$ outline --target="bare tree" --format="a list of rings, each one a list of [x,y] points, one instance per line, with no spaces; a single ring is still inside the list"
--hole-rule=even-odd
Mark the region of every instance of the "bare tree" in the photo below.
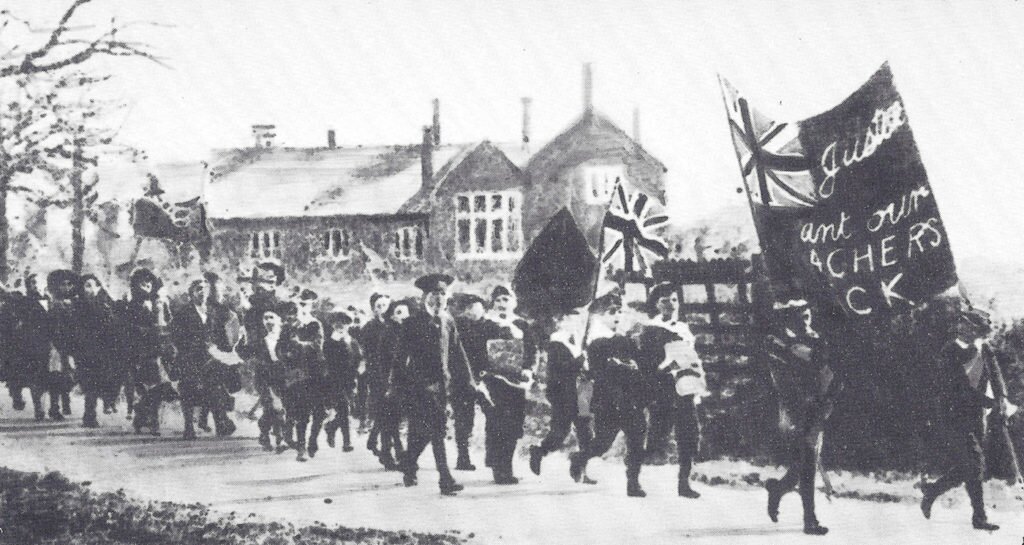
[[[95,26],[76,26],[76,18],[84,5],[91,4],[93,0],[75,0],[64,12],[54,28],[50,30],[48,38],[45,42],[33,44],[16,43],[0,53],[0,74],[0,78],[6,78],[56,72],[69,67],[81,65],[96,56],[139,57],[158,62],[162,62],[145,43],[123,39],[121,35],[126,27],[147,23],[136,23],[118,24],[115,18],[111,18],[108,27],[97,33]],[[0,32],[19,26],[34,33],[39,32],[29,22],[16,16],[9,10],[1,10],[0,15]]]
[[[84,150],[93,146],[111,144],[87,122],[100,113],[87,107],[68,115],[67,105],[61,104],[61,94],[72,88],[85,88],[95,85],[106,78],[90,76],[82,70],[90,59],[100,56],[141,58],[161,63],[146,44],[122,38],[124,28],[142,23],[119,24],[113,17],[106,27],[78,24],[82,8],[93,0],[74,0],[58,20],[55,27],[42,32],[46,40],[34,40],[41,31],[8,10],[0,11],[0,36],[4,42],[0,54],[0,120],[0,281],[6,281],[8,276],[9,227],[6,214],[8,195],[21,191],[31,198],[41,198],[43,192],[35,180],[19,186],[15,178],[41,170],[49,173],[55,179],[69,178],[76,228],[73,243],[75,264],[80,268],[84,243],[81,233],[82,219],[87,216],[89,196],[81,176],[92,160]],[[41,204],[58,203],[58,199],[47,197]],[[61,165],[53,159],[70,161],[70,167]],[[76,116],[85,123],[75,125]],[[18,36],[16,30],[27,31]]]
[[[85,243],[84,228],[87,219],[101,229],[105,228],[98,219],[100,214],[97,189],[99,178],[95,171],[87,179],[86,172],[98,166],[102,156],[127,155],[136,160],[141,152],[132,147],[115,143],[118,128],[112,121],[123,107],[108,101],[101,101],[91,96],[90,90],[107,78],[73,72],[56,84],[59,99],[52,104],[53,117],[51,145],[47,147],[47,168],[52,178],[58,182],[58,197],[50,200],[48,204],[61,208],[71,207],[72,247],[72,270],[81,274],[84,264]]]

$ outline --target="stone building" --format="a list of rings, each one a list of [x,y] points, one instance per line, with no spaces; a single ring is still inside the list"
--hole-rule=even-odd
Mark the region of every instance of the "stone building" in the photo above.
[[[280,260],[289,270],[302,271],[330,280],[341,280],[372,271],[405,279],[427,270],[453,273],[464,279],[507,277],[535,235],[558,210],[567,205],[596,250],[602,217],[617,178],[631,191],[640,190],[665,204],[665,166],[607,117],[593,109],[590,66],[584,66],[583,112],[568,128],[537,151],[529,154],[530,100],[524,98],[522,142],[441,143],[440,103],[435,99],[432,125],[423,128],[422,139],[416,144],[381,147],[337,147],[333,130],[328,132],[324,147],[296,148],[276,146],[274,125],[253,125],[254,146],[215,152],[202,175],[201,189],[213,235],[213,260],[242,264],[269,258]]]

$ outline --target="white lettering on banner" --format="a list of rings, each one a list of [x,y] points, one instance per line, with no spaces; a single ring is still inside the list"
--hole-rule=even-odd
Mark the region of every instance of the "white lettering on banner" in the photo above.
[[[846,271],[836,271],[832,263],[832,258],[837,254],[843,251],[842,249],[835,249],[829,253],[826,259],[826,264],[829,272],[833,277],[842,279],[846,275]]]
[[[902,196],[899,202],[900,206],[897,212],[895,207],[896,203],[889,203],[885,208],[875,211],[867,222],[867,229],[871,232],[876,232],[887,224],[895,226],[902,220],[918,210],[920,200],[932,194],[927,186],[922,186],[913,190],[908,194]]]
[[[909,230],[909,236],[907,257],[912,259],[915,245],[919,253],[924,253],[925,249],[922,239],[927,238],[926,242],[933,248],[939,246],[942,241],[942,234],[935,226],[940,223],[937,217],[932,217],[925,221],[913,224]]]
[[[880,243],[881,247],[881,263],[882,267],[888,267],[896,264],[898,261],[886,259],[887,257],[894,249],[892,244],[895,239],[895,235],[891,235],[882,239]]]
[[[858,255],[857,250],[853,250],[854,257],[853,266],[853,271],[855,274],[860,272],[860,267],[859,265],[862,260],[866,259],[868,264],[867,268],[868,272],[874,272],[873,251],[873,247],[869,244],[867,247],[867,252],[862,255]]]
[[[900,272],[887,283],[883,280],[881,283],[882,292],[889,307],[893,306],[892,299],[901,299],[908,302],[909,304],[913,305],[913,301],[911,301],[905,297],[899,294],[895,290],[896,285],[901,279],[904,273]]]
[[[884,110],[876,110],[871,122],[864,135],[855,139],[851,145],[847,143],[841,147],[839,141],[833,142],[827,146],[822,155],[820,161],[825,177],[818,187],[818,194],[823,200],[831,197],[834,193],[837,175],[842,169],[863,161],[870,157],[874,152],[900,128],[907,123],[904,108],[898,100]]]
[[[815,249],[811,248],[810,253],[809,260],[811,265],[818,269],[819,272],[824,272],[822,262]]]
[[[861,307],[855,306],[853,301],[852,296],[855,291],[862,293],[866,293],[865,289],[858,286],[853,286],[846,292],[846,302],[848,307],[854,312],[860,315],[866,315],[871,313],[872,309],[869,307]]]
[[[814,244],[828,240],[836,242],[842,239],[850,239],[852,235],[846,231],[846,226],[850,217],[845,211],[841,211],[838,225],[835,223],[824,223],[816,225],[812,222],[802,223],[800,231],[800,239],[804,242]]]

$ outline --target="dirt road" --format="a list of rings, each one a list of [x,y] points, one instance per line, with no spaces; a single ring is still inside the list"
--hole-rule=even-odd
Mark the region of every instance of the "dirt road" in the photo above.
[[[675,497],[675,473],[672,467],[645,467],[641,479],[649,495],[644,499],[626,498],[624,468],[614,460],[594,460],[589,473],[601,482],[592,486],[575,484],[567,475],[568,462],[563,453],[546,458],[541,478],[529,473],[525,460],[517,461],[517,473],[524,481],[514,488],[492,485],[490,471],[455,472],[467,489],[456,498],[439,496],[430,453],[424,453],[419,487],[403,488],[399,473],[384,472],[364,447],[350,453],[324,447],[315,459],[305,463],[296,462],[290,453],[265,454],[255,442],[255,425],[243,421],[238,435],[224,441],[207,436],[189,444],[178,439],[179,420],[170,408],[165,414],[165,437],[134,436],[122,415],[101,416],[102,429],[84,430],[77,418],[61,423],[35,423],[30,412],[12,412],[5,398],[0,409],[0,464],[19,470],[43,471],[60,470],[76,481],[90,481],[92,489],[108,491],[122,488],[139,499],[209,503],[214,510],[301,522],[320,521],[354,527],[432,531],[458,530],[478,543],[550,543],[554,544],[689,543],[741,544],[788,543],[1021,543],[1024,539],[1024,518],[1020,504],[1008,498],[994,498],[992,516],[1004,529],[992,534],[971,530],[969,509],[963,501],[952,507],[937,504],[931,522],[924,519],[916,506],[840,499],[830,503],[819,499],[819,519],[833,531],[824,539],[802,535],[799,497],[792,493],[782,504],[782,520],[775,525],[766,517],[764,490],[701,485],[702,499],[690,500]],[[482,466],[482,451],[475,458]]]

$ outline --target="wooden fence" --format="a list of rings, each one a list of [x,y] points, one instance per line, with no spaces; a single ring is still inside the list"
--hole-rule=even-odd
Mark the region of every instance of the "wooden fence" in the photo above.
[[[765,294],[766,281],[761,267],[759,254],[750,260],[733,258],[704,261],[684,260],[667,260],[654,264],[651,277],[654,283],[668,282],[676,286],[680,301],[680,315],[689,323],[691,330],[697,337],[697,347],[701,355],[713,361],[722,356],[730,356],[730,360],[745,356],[756,356],[761,350],[759,333],[764,322],[766,305],[770,305]]]

